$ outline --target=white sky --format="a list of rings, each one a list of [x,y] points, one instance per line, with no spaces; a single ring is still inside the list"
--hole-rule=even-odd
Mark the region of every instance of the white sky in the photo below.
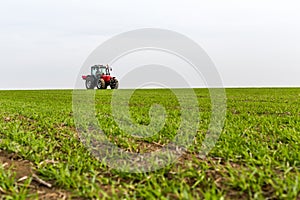
[[[183,34],[200,44],[214,62],[223,80],[224,86],[300,86],[300,2],[295,0],[210,0],[203,1],[195,0],[105,0],[59,0],[1,0],[0,7],[0,71],[1,75],[0,84],[0,89],[53,88],[73,88],[79,71],[85,60],[92,51],[104,41],[120,33],[140,28],[159,28],[173,30]]]

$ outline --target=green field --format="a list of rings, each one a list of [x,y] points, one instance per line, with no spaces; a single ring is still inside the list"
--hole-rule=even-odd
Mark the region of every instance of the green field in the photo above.
[[[226,89],[227,101],[227,109],[225,125],[220,137],[215,146],[205,158],[199,157],[199,151],[210,121],[211,105],[208,89],[195,89],[199,104],[201,118],[197,134],[194,143],[178,161],[164,168],[154,172],[140,173],[126,173],[118,171],[97,160],[80,141],[74,120],[72,105],[72,90],[20,91],[0,91],[0,199],[141,199],[273,199],[300,199],[300,144],[300,89],[294,88],[284,89],[266,88],[264,89]],[[151,121],[148,112],[152,104],[157,103],[165,107],[168,117],[162,130],[157,134],[151,137],[137,138],[119,129],[111,114],[110,100],[112,90],[98,90],[96,96],[96,115],[103,130],[109,140],[129,152],[145,152],[160,149],[173,138],[180,123],[180,107],[174,95],[168,90],[149,90],[136,90],[130,101],[130,112],[133,120],[138,124],[148,125]]]

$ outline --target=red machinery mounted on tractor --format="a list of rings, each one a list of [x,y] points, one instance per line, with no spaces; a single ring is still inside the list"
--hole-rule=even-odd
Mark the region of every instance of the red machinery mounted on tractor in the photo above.
[[[109,85],[111,89],[118,89],[119,84],[118,80],[114,77],[110,75],[110,71],[112,71],[112,70],[107,64],[106,66],[102,65],[95,65],[91,67],[91,74],[89,75],[83,75],[81,78],[87,82],[85,84],[87,89],[93,89],[96,87],[99,89],[107,89],[107,88]]]

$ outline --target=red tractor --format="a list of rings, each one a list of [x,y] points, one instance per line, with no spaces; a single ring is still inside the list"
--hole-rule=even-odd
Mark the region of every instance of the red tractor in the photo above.
[[[107,66],[109,65],[103,66],[105,65],[95,65],[91,67],[91,74],[89,75],[83,75],[81,78],[87,82],[85,84],[87,89],[93,89],[96,87],[99,89],[107,89],[107,88],[109,85],[111,89],[118,89],[119,84],[117,79],[116,78],[111,76],[109,71],[113,70]]]

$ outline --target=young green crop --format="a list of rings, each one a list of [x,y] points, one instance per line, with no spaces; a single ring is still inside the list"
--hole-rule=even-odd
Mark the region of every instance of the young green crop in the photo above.
[[[138,174],[134,174],[119,172],[98,161],[80,141],[75,125],[72,107],[72,91],[68,90],[14,91],[0,91],[0,149],[7,152],[12,152],[33,163],[32,170],[42,179],[53,184],[54,190],[63,190],[68,192],[69,198],[110,199],[226,199],[238,198],[247,199],[251,198],[256,199],[272,198],[277,199],[295,199],[300,198],[299,172],[300,162],[300,89],[270,88],[263,89],[226,89],[227,99],[227,113],[224,129],[217,143],[207,157],[203,158],[198,156],[199,151],[210,121],[211,105],[208,89],[195,89],[199,104],[200,114],[200,122],[197,135],[193,146],[177,162],[158,171]],[[129,102],[132,121],[139,124],[146,125],[150,124],[149,110],[152,104],[157,103],[165,107],[167,113],[166,124],[160,132],[150,137],[142,138],[137,138],[119,128],[111,113],[110,101],[112,90],[97,90],[95,100],[96,116],[101,127],[109,140],[127,151],[143,153],[158,149],[169,142],[174,137],[180,123],[180,107],[174,95],[168,90],[149,90],[136,90]],[[13,169],[5,169],[0,167],[0,186],[5,192],[0,191],[0,195],[6,195],[6,199],[21,198],[39,198],[39,194],[31,190],[29,186],[32,182],[32,178],[28,179],[27,183],[19,187],[13,173]]]

